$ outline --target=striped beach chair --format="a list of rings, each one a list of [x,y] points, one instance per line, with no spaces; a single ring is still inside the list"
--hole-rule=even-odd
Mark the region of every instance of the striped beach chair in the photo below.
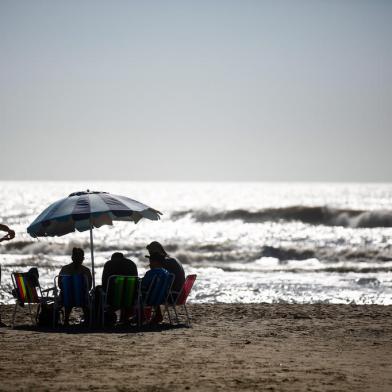
[[[128,313],[135,309],[138,313],[138,324],[140,327],[140,280],[137,276],[117,275],[113,275],[108,278],[107,286],[101,296],[101,322],[103,327],[105,323],[105,311],[109,309],[118,310]]]
[[[41,304],[47,304],[54,301],[54,297],[49,297],[48,294],[51,289],[42,291],[40,286],[38,282],[33,282],[30,274],[26,273],[20,273],[16,272],[11,274],[12,282],[15,290],[16,296],[16,301],[13,313],[12,322],[12,328],[14,328],[17,309],[22,307],[20,305],[27,304],[31,319],[32,322],[35,326],[37,322],[37,317],[39,309]],[[32,305],[38,305],[35,318],[33,316]],[[47,292],[44,297],[43,292]],[[38,287],[34,284],[38,283]]]

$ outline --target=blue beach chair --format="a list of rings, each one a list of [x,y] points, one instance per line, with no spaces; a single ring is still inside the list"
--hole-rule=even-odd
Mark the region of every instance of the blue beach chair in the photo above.
[[[55,304],[53,316],[53,326],[55,323],[55,312],[62,308],[66,309],[79,308],[87,309],[89,314],[89,326],[91,326],[92,318],[92,299],[89,290],[88,280],[85,274],[79,274],[75,275],[59,275],[54,278],[55,288]]]
[[[170,324],[172,324],[171,316],[168,310],[168,301],[169,295],[174,279],[174,274],[166,274],[168,275],[154,277],[151,283],[146,292],[142,293],[143,302],[142,303],[142,307],[145,315],[145,310],[151,309],[154,310],[159,306],[163,305],[165,307],[165,311],[163,314],[166,312],[168,313]]]

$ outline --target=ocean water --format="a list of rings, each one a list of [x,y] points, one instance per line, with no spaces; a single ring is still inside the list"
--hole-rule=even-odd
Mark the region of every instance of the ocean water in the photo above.
[[[87,189],[103,191],[131,197],[163,212],[162,218],[159,222],[143,220],[138,223],[120,222],[94,230],[96,280],[99,285],[103,266],[114,251],[120,251],[136,262],[142,275],[147,268],[146,245],[153,240],[161,242],[170,253],[182,262],[187,273],[196,273],[198,277],[190,299],[194,303],[211,302],[247,302],[392,304],[392,184],[349,184],[219,183],[67,182],[0,182],[0,221],[14,229],[17,234],[15,240],[0,243],[0,261],[2,272],[0,303],[11,303],[11,271],[24,271],[33,266],[39,267],[41,286],[49,287],[62,265],[70,261],[70,252],[73,246],[82,246],[86,253],[85,265],[90,266],[89,245],[89,232],[78,232],[59,237],[33,239],[26,232],[27,227],[43,209],[53,202],[73,192]]]

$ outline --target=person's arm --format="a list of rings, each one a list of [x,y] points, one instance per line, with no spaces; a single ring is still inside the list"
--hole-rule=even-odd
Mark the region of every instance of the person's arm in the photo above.
[[[134,264],[134,276],[138,276],[138,270],[136,264]]]
[[[4,236],[0,238],[0,242],[13,239],[15,236],[15,232],[7,226],[3,224],[0,224],[0,230],[3,231],[7,232],[8,233]]]
[[[131,260],[129,262],[128,268],[129,266],[128,270],[128,274],[132,276],[138,276],[138,272],[136,264]]]
[[[63,266],[60,270],[58,279],[58,285],[61,291],[63,289],[62,284],[62,280],[60,276],[63,275]]]
[[[145,275],[142,279],[141,284],[141,290],[144,292],[146,292],[148,289],[150,285],[151,281],[153,277],[152,270],[148,270]]]
[[[107,287],[107,281],[109,277],[108,274],[108,269],[106,263],[103,269],[101,283],[102,281],[102,287],[103,291],[106,291]]]

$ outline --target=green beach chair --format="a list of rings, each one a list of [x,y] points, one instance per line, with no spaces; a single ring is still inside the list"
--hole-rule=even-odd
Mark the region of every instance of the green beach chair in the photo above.
[[[137,276],[117,275],[113,275],[108,278],[106,289],[102,294],[101,299],[101,322],[103,327],[105,323],[105,311],[110,308],[116,310],[120,310],[128,312],[134,309],[138,312],[137,317],[139,327],[140,325],[140,280]]]

